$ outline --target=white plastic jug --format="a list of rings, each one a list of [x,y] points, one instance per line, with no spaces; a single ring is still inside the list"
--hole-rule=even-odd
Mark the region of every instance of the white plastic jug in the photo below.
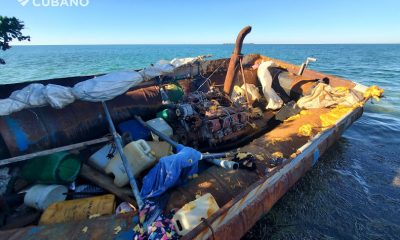
[[[89,157],[88,162],[89,165],[103,172],[104,172],[104,170],[108,164],[110,160],[107,156],[111,151],[112,147],[112,145],[111,144],[107,144],[100,149]],[[116,150],[112,152],[114,152],[114,156],[118,154],[118,153]]]
[[[156,159],[151,153],[151,149],[149,145],[143,140],[139,140],[131,142],[124,147],[124,153],[127,159],[133,170],[133,175],[136,177],[144,170],[150,167],[155,163]],[[129,179],[126,173],[121,159],[118,153],[114,155],[114,156],[106,166],[105,171],[108,174],[112,173],[114,176],[114,184],[119,187],[121,187],[129,183]]]
[[[56,202],[62,201],[66,199],[67,194],[64,194],[68,192],[68,188],[62,185],[44,185],[39,184],[32,186],[26,193],[24,199],[24,204],[30,207],[32,207],[39,210],[44,210],[50,205]]]
[[[156,118],[146,122],[148,125],[152,127],[170,137],[173,135],[173,130],[164,119],[160,118]],[[153,133],[151,133],[152,137],[154,141],[159,141],[159,137]]]
[[[194,228],[201,223],[203,218],[207,219],[219,209],[219,207],[213,196],[209,193],[207,193],[199,198],[186,204],[179,210],[174,215],[172,220],[176,230],[178,234],[183,236],[189,232]]]

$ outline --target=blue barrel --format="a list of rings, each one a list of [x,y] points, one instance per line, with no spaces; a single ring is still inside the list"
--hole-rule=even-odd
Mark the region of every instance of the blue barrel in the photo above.
[[[145,128],[136,120],[130,120],[121,123],[118,125],[118,129],[122,136],[122,134],[130,133],[128,134],[130,135],[132,140],[135,141],[142,139],[145,140],[149,140],[151,136],[151,134],[149,130]]]

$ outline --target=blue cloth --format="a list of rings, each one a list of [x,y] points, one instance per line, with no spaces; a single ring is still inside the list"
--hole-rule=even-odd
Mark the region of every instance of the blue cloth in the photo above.
[[[147,198],[160,196],[162,194],[168,189],[177,185],[181,183],[189,177],[196,173],[198,169],[198,162],[201,157],[201,153],[193,148],[182,146],[184,145],[180,145],[177,149],[177,153],[172,155],[161,158],[160,160],[150,171],[143,179],[143,185],[141,191],[141,196],[146,199]]]

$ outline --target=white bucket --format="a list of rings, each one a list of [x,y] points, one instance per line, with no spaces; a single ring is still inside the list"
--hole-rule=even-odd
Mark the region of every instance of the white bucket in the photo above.
[[[24,204],[31,207],[35,208],[39,210],[44,210],[50,205],[56,202],[62,201],[66,199],[66,194],[64,194],[68,192],[68,188],[62,185],[43,185],[39,184],[31,187],[26,193],[26,194],[24,198]]]

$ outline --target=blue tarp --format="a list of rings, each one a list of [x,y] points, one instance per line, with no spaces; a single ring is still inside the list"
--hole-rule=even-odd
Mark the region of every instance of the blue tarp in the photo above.
[[[143,185],[141,191],[141,196],[144,198],[156,197],[161,195],[168,189],[179,184],[193,174],[197,173],[198,167],[198,162],[201,157],[201,153],[193,148],[183,146],[182,144],[178,146],[177,153],[172,155],[161,158],[159,162],[150,171],[143,179]]]

